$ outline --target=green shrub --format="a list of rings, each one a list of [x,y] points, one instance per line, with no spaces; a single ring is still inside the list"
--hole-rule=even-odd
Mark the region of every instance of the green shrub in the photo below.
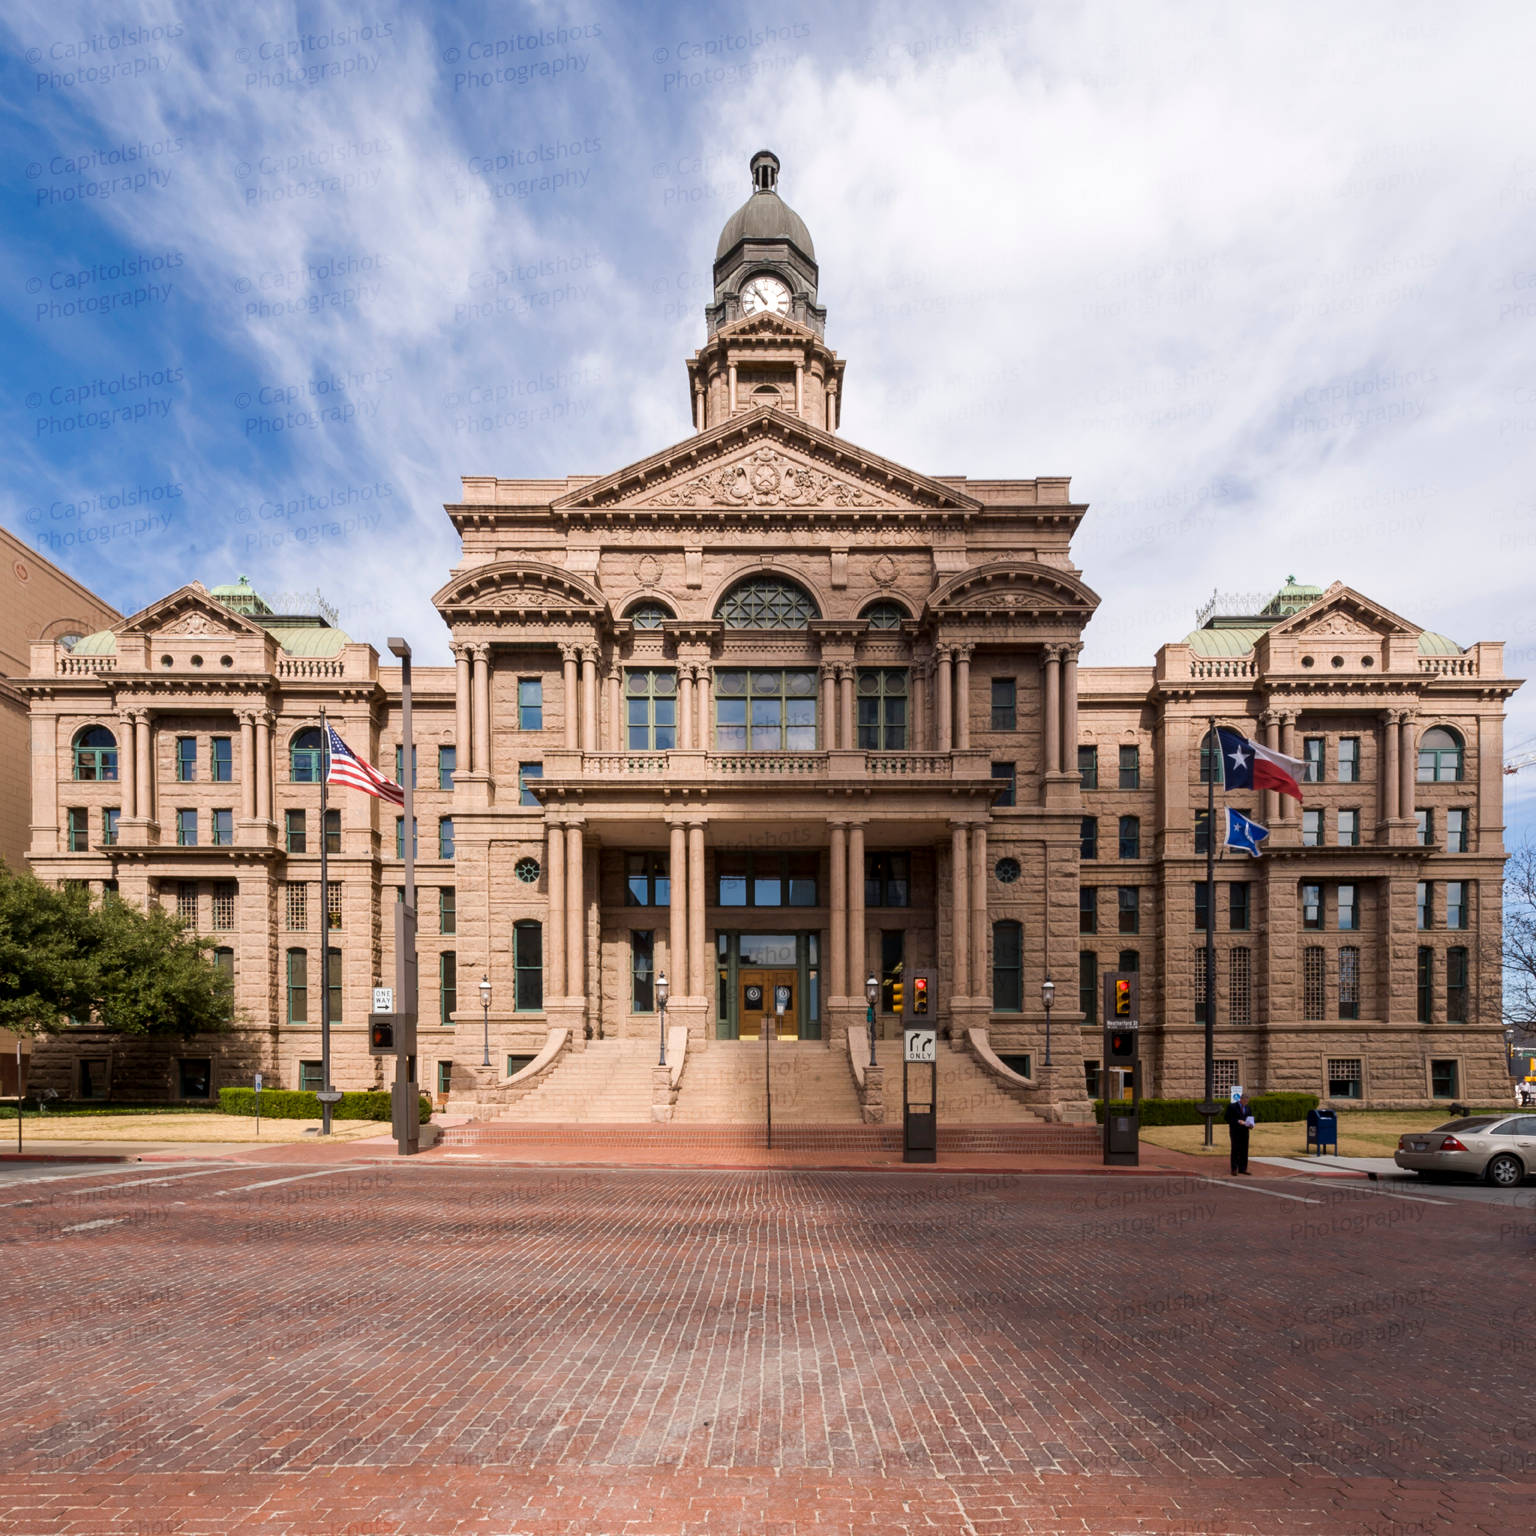
[[[1318,1106],[1318,1095],[1301,1093],[1274,1093],[1254,1096],[1249,1101],[1258,1122],[1287,1122],[1304,1120],[1307,1112]],[[1198,1099],[1143,1098],[1140,1103],[1140,1125],[1146,1126],[1203,1124]],[[1105,1107],[1103,1099],[1095,1102],[1096,1118],[1100,1124],[1104,1121]],[[1226,1105],[1218,1100],[1220,1112],[1224,1114]]]
[[[260,1112],[264,1117],[290,1119],[320,1119],[322,1108],[314,1091],[263,1089],[260,1096]],[[391,1120],[391,1094],[386,1090],[344,1092],[342,1098],[333,1107],[333,1119],[387,1121]],[[219,1090],[219,1110],[223,1113],[253,1117],[257,1111],[257,1093],[253,1088],[227,1087]],[[422,1094],[419,1098],[419,1121],[425,1124],[431,1117],[431,1102]]]

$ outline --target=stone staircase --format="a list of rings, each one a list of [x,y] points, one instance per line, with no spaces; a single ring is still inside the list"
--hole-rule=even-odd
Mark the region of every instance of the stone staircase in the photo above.
[[[493,1116],[497,1123],[524,1124],[564,1124],[593,1123],[616,1124],[651,1123],[651,1068],[655,1064],[657,1048],[653,1041],[625,1040],[590,1041],[584,1050],[567,1051],[543,1076],[542,1082]]]
[[[820,1041],[774,1041],[770,1048],[761,1041],[712,1041],[702,1050],[691,1050],[673,1114],[673,1125],[763,1125],[765,1117],[765,1052],[771,1052],[774,1126],[858,1126],[862,1115],[845,1054]]]
[[[973,1057],[967,1049],[940,1040],[936,1060],[938,1075],[938,1118],[940,1127],[1021,1125],[1043,1125],[1043,1117],[1027,1107]],[[877,1057],[885,1066],[885,1121],[889,1125],[899,1125],[902,1120],[902,1067],[899,1041],[877,1041]]]

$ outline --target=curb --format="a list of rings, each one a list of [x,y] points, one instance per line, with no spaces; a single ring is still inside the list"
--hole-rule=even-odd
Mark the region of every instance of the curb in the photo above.
[[[131,1154],[71,1154],[49,1153],[8,1153],[0,1153],[0,1162],[86,1163],[126,1164],[142,1161],[142,1156]]]

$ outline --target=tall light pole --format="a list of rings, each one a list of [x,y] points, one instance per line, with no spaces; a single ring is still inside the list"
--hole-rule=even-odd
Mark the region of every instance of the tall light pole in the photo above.
[[[1204,1119],[1204,1146],[1213,1145],[1213,1126],[1217,1108],[1213,1100],[1214,1079],[1215,955],[1216,898],[1214,873],[1216,840],[1214,792],[1217,774],[1220,768],[1220,747],[1214,717],[1209,717],[1206,738],[1207,812],[1206,888],[1206,939],[1203,954],[1205,976],[1204,1079],[1204,1099],[1199,1110]]]
[[[655,990],[660,1022],[659,1029],[659,1065],[666,1068],[666,1008],[669,992],[666,974],[663,970],[656,975]]]
[[[483,1066],[487,1067],[491,1065],[489,1054],[489,1044],[488,1021],[492,990],[487,975],[483,975],[482,980],[479,984],[479,990],[483,1012]]]
[[[320,914],[321,918],[320,1019],[322,1092],[319,1096],[321,1108],[321,1135],[332,1134],[333,1089],[331,1079],[331,1025],[329,1001],[329,980],[330,928],[328,862],[328,782],[330,759],[328,720],[323,705],[319,712],[321,743],[319,770],[320,784]]]
[[[1053,980],[1048,973],[1042,983],[1041,992],[1046,1022],[1046,1034],[1045,1067],[1052,1068],[1051,1010],[1053,1005],[1055,988]]]
[[[416,928],[414,777],[415,757],[412,716],[412,650],[406,639],[391,636],[387,642],[390,652],[400,660],[402,697],[403,899],[396,917],[396,1010],[411,1020],[405,1029],[397,1031],[395,1098],[397,1149],[402,1156],[413,1152],[418,1148],[417,1109],[412,1092],[416,1023],[418,1007]]]
[[[866,978],[865,989],[868,1006],[867,1016],[870,1050],[869,1066],[873,1067],[877,1065],[875,1050],[876,1014],[876,1005],[879,994],[879,979],[872,973]]]

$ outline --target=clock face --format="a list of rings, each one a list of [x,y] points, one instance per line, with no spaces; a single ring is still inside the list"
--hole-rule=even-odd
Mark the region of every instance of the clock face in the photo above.
[[[789,313],[791,294],[787,286],[777,278],[768,274],[758,274],[750,279],[742,290],[741,299],[743,313],[750,316],[765,311],[783,316]]]

